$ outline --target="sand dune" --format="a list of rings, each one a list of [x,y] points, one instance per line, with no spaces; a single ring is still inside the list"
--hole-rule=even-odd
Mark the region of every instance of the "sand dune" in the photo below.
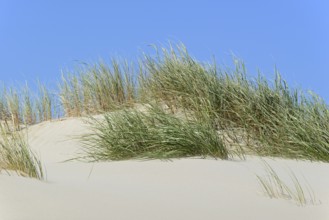
[[[46,170],[47,180],[43,181],[20,177],[4,173],[0,175],[0,220],[75,219],[79,220],[88,219],[137,219],[145,220],[164,219],[289,219],[329,219],[329,164],[314,162],[263,158],[279,173],[284,173],[289,168],[297,174],[303,175],[315,193],[318,203],[299,207],[294,201],[281,199],[270,199],[263,194],[255,174],[265,173],[260,159],[256,157],[247,157],[245,161],[237,160],[226,161],[220,160],[192,158],[168,161],[153,160],[149,161],[132,161],[89,163],[78,161],[62,162],[77,156],[81,150],[81,145],[75,137],[88,131],[84,123],[79,119],[73,118],[59,121],[46,122],[30,127],[28,132],[29,142],[32,148],[40,156]]]

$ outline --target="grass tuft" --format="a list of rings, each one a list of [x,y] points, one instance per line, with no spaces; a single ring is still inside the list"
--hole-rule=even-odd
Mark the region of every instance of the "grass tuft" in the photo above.
[[[94,161],[105,160],[119,160],[139,158],[150,159],[165,159],[181,157],[191,157],[195,156],[220,158],[224,159],[228,158],[228,153],[222,141],[215,130],[210,127],[208,123],[197,121],[179,118],[171,114],[166,113],[164,110],[158,107],[152,106],[144,112],[134,109],[126,110],[105,114],[103,119],[90,118],[89,122],[92,126],[93,132],[83,138],[86,148],[87,158]]]

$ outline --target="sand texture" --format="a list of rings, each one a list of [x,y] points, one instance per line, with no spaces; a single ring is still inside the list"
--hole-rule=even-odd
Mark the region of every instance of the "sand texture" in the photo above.
[[[265,172],[261,159],[256,157],[248,157],[244,160],[220,160],[192,158],[167,161],[152,160],[146,161],[131,161],[88,163],[80,161],[62,162],[78,156],[81,151],[81,143],[75,138],[79,135],[89,131],[86,126],[80,119],[71,119],[42,123],[29,128],[28,136],[31,147],[40,157],[46,170],[47,179],[43,181],[11,175],[4,172],[0,175],[0,220],[65,220],[116,219],[120,220],[129,219],[133,220],[180,219],[196,220],[207,219],[230,219],[234,220],[243,219],[259,220],[296,219],[329,220],[329,164],[314,162],[264,158],[278,173],[285,174],[287,170],[291,170],[299,176],[304,176],[315,195],[317,203],[300,206],[291,200],[279,199],[272,199],[265,196],[256,176]]]

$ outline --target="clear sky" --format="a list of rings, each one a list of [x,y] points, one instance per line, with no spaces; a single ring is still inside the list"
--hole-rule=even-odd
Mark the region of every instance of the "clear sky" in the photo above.
[[[34,0],[0,0],[0,80],[6,84],[30,82],[34,82],[38,79],[49,84],[54,84],[59,80],[62,69],[71,68],[81,62],[92,62],[101,58],[106,60],[113,56],[119,56],[133,60],[152,43],[165,45],[169,40],[175,42],[183,42],[193,56],[202,61],[210,60],[214,55],[219,63],[230,64],[232,53],[244,60],[250,74],[255,74],[259,68],[265,76],[272,77],[275,64],[284,77],[292,86],[315,91],[329,102],[329,0],[218,0],[208,1],[186,0],[182,1],[176,0],[155,1],[135,0],[128,1],[124,0],[58,0],[54,1]]]

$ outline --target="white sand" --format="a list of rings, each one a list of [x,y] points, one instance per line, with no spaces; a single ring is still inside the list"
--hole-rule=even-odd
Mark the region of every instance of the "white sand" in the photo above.
[[[329,220],[329,164],[323,163],[316,163],[277,159],[276,160],[266,159],[279,174],[286,174],[288,168],[294,171],[297,176],[303,175],[307,180],[321,204],[301,206],[296,205],[294,201],[267,198],[263,193],[255,174],[264,174],[264,168],[259,158],[249,156],[246,161],[232,161],[193,159],[184,159],[167,162],[155,160],[147,161],[130,161],[99,163],[68,162],[62,163],[62,161],[75,157],[81,148],[80,142],[71,138],[87,131],[83,123],[78,119],[68,119],[63,121],[45,122],[30,128],[29,136],[31,147],[40,155],[47,172],[47,181],[42,182],[34,179],[12,176],[4,173],[0,175],[0,220],[46,220],[57,219],[61,220],[106,219],[139,219],[143,220],[168,219],[249,219],[258,220],[296,219]]]

